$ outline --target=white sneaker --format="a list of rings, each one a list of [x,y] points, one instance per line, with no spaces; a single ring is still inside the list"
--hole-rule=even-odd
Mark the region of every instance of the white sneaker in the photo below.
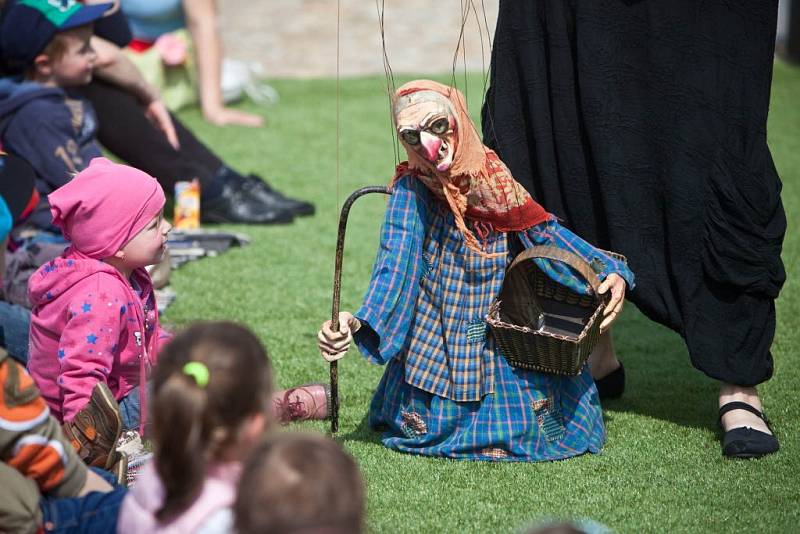
[[[153,453],[146,449],[138,432],[134,430],[129,430],[122,433],[118,441],[116,450],[126,455],[128,459],[127,470],[127,486],[130,488],[135,484],[142,467],[145,464],[153,457]]]
[[[256,103],[267,105],[276,104],[279,99],[278,91],[264,81],[266,76],[262,64],[255,62],[245,62],[224,57],[221,69],[221,88],[223,99],[226,104],[240,100],[245,94]]]
[[[128,488],[133,487],[137,481],[143,467],[147,463],[153,458],[153,453],[147,452],[138,456],[134,459],[129,459],[127,467],[126,479]]]
[[[131,458],[141,451],[146,451],[143,444],[141,437],[138,431],[133,430],[123,431],[117,442],[116,450],[127,455],[130,459]]]

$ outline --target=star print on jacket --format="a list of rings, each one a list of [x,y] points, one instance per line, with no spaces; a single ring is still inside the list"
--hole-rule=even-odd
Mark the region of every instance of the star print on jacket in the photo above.
[[[148,311],[155,308],[151,281],[144,269],[135,271],[130,283],[113,267],[101,261],[79,257],[61,257],[48,264],[50,268],[40,268],[29,280],[29,298],[34,305],[31,324],[29,369],[52,413],[60,421],[69,420],[86,405],[96,382],[105,382],[118,401],[139,384],[155,362],[159,344],[168,336],[158,327],[157,315]],[[136,344],[136,334],[143,338]],[[47,293],[54,295],[53,300],[46,297]],[[148,329],[148,323],[157,327]]]

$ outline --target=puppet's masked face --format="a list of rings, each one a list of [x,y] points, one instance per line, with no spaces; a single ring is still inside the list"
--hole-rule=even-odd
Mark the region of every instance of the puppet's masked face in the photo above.
[[[452,165],[457,147],[457,134],[458,126],[455,112],[450,101],[442,95],[433,91],[419,91],[398,98],[394,104],[395,122],[399,138],[409,156],[415,154],[437,171],[443,173],[449,170]]]

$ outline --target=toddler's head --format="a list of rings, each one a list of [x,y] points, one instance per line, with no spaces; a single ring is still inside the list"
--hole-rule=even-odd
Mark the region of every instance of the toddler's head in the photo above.
[[[24,73],[27,78],[49,85],[64,87],[88,84],[91,80],[96,54],[89,43],[93,32],[92,22],[100,18],[112,7],[111,3],[85,6],[73,0],[9,0],[3,11],[2,25],[0,29],[0,49],[9,69],[13,72]]]
[[[162,509],[155,514],[160,521],[167,521],[187,508],[199,494],[208,466],[213,463],[242,460],[262,436],[268,424],[268,404],[272,389],[271,372],[265,348],[251,331],[244,327],[228,322],[196,323],[179,334],[161,351],[154,375],[153,425],[156,469],[165,487],[165,498]]]
[[[86,169],[77,174],[72,180],[48,196],[54,224],[61,229],[66,239],[70,241],[73,249],[84,256],[108,262],[127,274],[137,268],[158,263],[166,250],[166,235],[171,227],[163,218],[165,196],[161,187],[153,177],[132,167],[114,163],[104,158],[94,158]]]
[[[236,531],[240,534],[356,534],[363,531],[364,499],[363,483],[355,461],[336,442],[321,435],[298,433],[280,433],[272,436],[252,453],[243,471],[234,508]]]

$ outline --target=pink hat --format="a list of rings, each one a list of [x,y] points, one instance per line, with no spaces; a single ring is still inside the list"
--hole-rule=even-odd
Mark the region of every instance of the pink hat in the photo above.
[[[112,256],[126,244],[156,216],[165,204],[165,195],[159,183],[152,177],[142,171],[126,165],[116,164],[105,158],[94,158],[86,169],[77,174],[72,180],[52,193],[48,197],[53,217],[53,224],[60,228],[75,250],[91,258],[102,259]]]

